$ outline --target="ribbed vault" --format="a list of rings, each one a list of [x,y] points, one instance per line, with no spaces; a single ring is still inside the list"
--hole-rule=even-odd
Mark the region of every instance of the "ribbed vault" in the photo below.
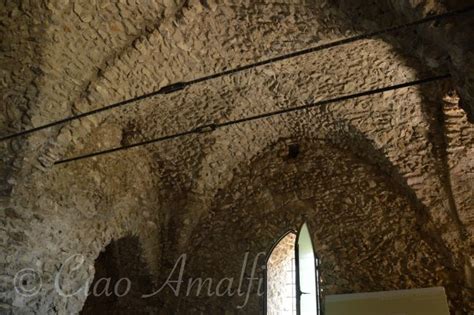
[[[419,287],[446,286],[453,302],[459,291],[462,275],[456,272],[448,251],[439,239],[431,237],[437,232],[431,230],[424,208],[409,197],[410,193],[389,179],[373,165],[367,164],[348,152],[321,141],[307,141],[299,138],[300,154],[295,158],[289,158],[287,141],[281,140],[266,148],[256,157],[250,161],[250,167],[240,172],[230,184],[219,192],[211,206],[209,215],[204,218],[195,231],[191,241],[185,251],[188,255],[185,280],[195,277],[210,277],[214,280],[211,290],[215,292],[217,282],[227,277],[234,277],[233,289],[237,291],[245,253],[249,252],[245,276],[250,277],[253,262],[259,253],[267,251],[276,238],[289,228],[297,229],[305,220],[312,229],[317,253],[322,262],[323,293],[330,294],[405,289]],[[246,295],[223,299],[217,296],[195,298],[196,286],[189,297],[182,297],[179,303],[180,311],[219,313],[244,303]],[[250,313],[258,313],[263,304],[262,298],[257,295],[258,282],[254,281],[249,307]],[[266,256],[260,256],[257,273],[262,276],[262,263]],[[249,282],[244,282],[243,292],[247,292]],[[175,301],[170,295],[166,300]]]
[[[296,226],[305,214],[315,227],[315,236],[326,259],[329,292],[346,292],[442,285],[448,287],[452,309],[471,310],[473,221],[472,216],[472,175],[473,131],[468,119],[472,108],[471,34],[461,31],[472,23],[472,18],[453,19],[404,32],[360,41],[198,84],[176,93],[163,95],[24,137],[2,142],[1,189],[3,256],[0,260],[8,280],[21,268],[35,266],[45,277],[42,292],[33,298],[24,298],[8,287],[2,306],[15,312],[26,310],[41,313],[79,312],[86,298],[76,296],[67,302],[52,293],[54,274],[70,255],[82,254],[88,267],[70,281],[76,285],[93,276],[93,262],[110,241],[132,234],[140,238],[144,261],[155,275],[165,274],[170,262],[182,252],[196,253],[194,260],[216,261],[220,258],[208,256],[225,241],[240,241],[251,251],[262,250],[287,225]],[[220,3],[209,1],[130,1],[117,3],[98,1],[53,1],[46,4],[2,4],[2,88],[1,133],[8,134],[155,90],[172,83],[188,80],[315,45],[461,7],[456,1],[380,1],[369,4],[364,1],[227,1]],[[451,73],[453,80],[408,88],[239,125],[53,167],[56,160],[187,130],[208,123],[225,121],[336,96],[414,80],[445,72]],[[290,162],[285,155],[289,143],[300,144],[302,154]],[[234,227],[243,229],[212,243],[205,240]],[[385,266],[371,281],[363,282],[375,264]],[[366,259],[355,268],[353,260],[355,251]],[[330,214],[343,217],[348,226],[330,220]],[[381,224],[364,235],[364,225]],[[248,236],[246,226],[261,231]],[[190,270],[203,273],[197,261]],[[343,234],[353,238],[345,245]],[[391,276],[379,280],[385,270]],[[417,251],[412,255],[405,255],[407,250]]]

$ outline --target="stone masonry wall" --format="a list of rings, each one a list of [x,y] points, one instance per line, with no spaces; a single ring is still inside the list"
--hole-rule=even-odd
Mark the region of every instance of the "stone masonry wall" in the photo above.
[[[228,76],[186,88],[183,92],[152,98],[127,107],[0,143],[0,311],[8,313],[62,314],[79,312],[86,297],[61,298],[54,289],[54,277],[69,257],[79,254],[84,267],[66,282],[72,290],[94,276],[94,261],[109,242],[130,234],[138,237],[148,269],[157,280],[165,275],[182,251],[194,256],[187,276],[212,273],[217,277],[239,270],[236,262],[246,250],[256,253],[264,249],[282,230],[299,225],[305,215],[310,221],[325,264],[325,291],[336,293],[446,285],[453,313],[472,312],[473,261],[472,176],[473,131],[469,119],[472,91],[472,32],[467,32],[472,18],[428,25],[415,31],[369,39]],[[368,10],[366,1],[221,1],[79,1],[57,0],[49,1],[8,1],[0,3],[0,48],[0,134],[5,135],[158,89],[171,83],[189,80],[241,65],[402,22],[461,7],[456,1],[376,1]],[[229,120],[425,77],[449,71],[454,80],[389,92],[183,138],[54,167],[54,160],[174,133],[205,124]],[[239,299],[163,299],[157,303],[174,313],[210,310],[234,312]],[[39,293],[31,298],[14,291],[14,276],[24,268],[34,269],[43,279]],[[302,154],[293,161],[287,161],[287,145],[299,142]],[[246,311],[258,313],[262,303],[254,293]],[[214,255],[221,247],[227,251],[225,256]],[[224,261],[223,268],[205,269]],[[239,245],[227,249],[224,242]]]

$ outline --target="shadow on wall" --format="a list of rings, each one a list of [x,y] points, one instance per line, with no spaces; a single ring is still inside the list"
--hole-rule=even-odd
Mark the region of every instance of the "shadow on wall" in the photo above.
[[[104,314],[140,314],[139,309],[144,314],[148,314],[157,309],[152,306],[153,299],[142,299],[141,295],[150,293],[152,289],[152,278],[148,270],[146,265],[142,260],[142,251],[138,237],[134,236],[128,236],[111,242],[98,257],[95,263],[95,276],[89,290],[89,295],[85,303],[81,314],[87,315]]]

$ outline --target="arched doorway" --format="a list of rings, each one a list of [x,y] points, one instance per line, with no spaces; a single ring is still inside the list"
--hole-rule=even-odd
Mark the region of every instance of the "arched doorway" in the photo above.
[[[89,288],[89,293],[81,313],[85,315],[106,314],[143,314],[156,308],[154,299],[144,299],[141,295],[153,292],[153,280],[146,265],[142,259],[142,251],[138,237],[132,236],[128,236],[117,240],[112,241],[97,258],[94,265],[95,269],[95,274],[94,279]]]
[[[273,247],[267,259],[266,266],[266,314],[270,315],[285,314],[296,314],[296,281],[295,258],[295,249],[296,233],[293,231],[289,231],[280,237]]]
[[[313,244],[308,226],[305,222],[298,231],[289,230],[281,236],[273,246],[267,257],[266,266],[266,283],[265,314],[270,315],[286,314],[293,315],[319,315],[321,307],[320,295],[319,274],[319,259],[314,252]]]

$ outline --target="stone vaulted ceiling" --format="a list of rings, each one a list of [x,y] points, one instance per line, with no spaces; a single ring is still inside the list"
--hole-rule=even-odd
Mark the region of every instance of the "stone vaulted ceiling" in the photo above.
[[[130,105],[2,143],[0,174],[2,276],[9,280],[17,270],[33,265],[49,278],[65,258],[78,252],[91,264],[108,242],[130,234],[139,235],[149,269],[158,275],[169,258],[185,250],[214,265],[223,259],[210,255],[224,242],[242,242],[243,248],[225,253],[225,257],[263,249],[286,225],[297,226],[305,216],[318,227],[314,232],[327,268],[327,291],[334,293],[421,287],[440,285],[447,287],[451,307],[462,312],[472,311],[474,218],[473,213],[473,131],[471,123],[474,103],[473,37],[473,14],[388,35],[367,39],[190,86],[180,92],[153,97]],[[463,7],[465,1],[324,1],[320,0],[266,1],[170,1],[77,1],[76,0],[1,2],[1,93],[0,132],[5,135],[156,90],[172,83],[186,81],[293,51]],[[351,100],[251,122],[62,165],[52,165],[61,159],[180,132],[210,123],[226,121],[319,100],[423,78],[449,72],[452,79]],[[85,298],[73,297],[68,303],[51,293],[46,280],[40,295],[27,300],[17,295],[7,284],[1,307],[12,311],[29,310],[40,314],[81,310]],[[302,153],[293,160],[288,157],[288,145],[298,143]],[[253,240],[243,235],[246,228],[258,231]],[[70,281],[94,276],[94,268]],[[219,233],[226,235],[213,243],[204,241]],[[206,273],[198,263],[192,267],[197,273]],[[331,214],[342,219],[340,225],[330,219]],[[375,266],[385,266],[379,273],[371,273]],[[231,236],[224,233],[230,230],[242,231]]]

